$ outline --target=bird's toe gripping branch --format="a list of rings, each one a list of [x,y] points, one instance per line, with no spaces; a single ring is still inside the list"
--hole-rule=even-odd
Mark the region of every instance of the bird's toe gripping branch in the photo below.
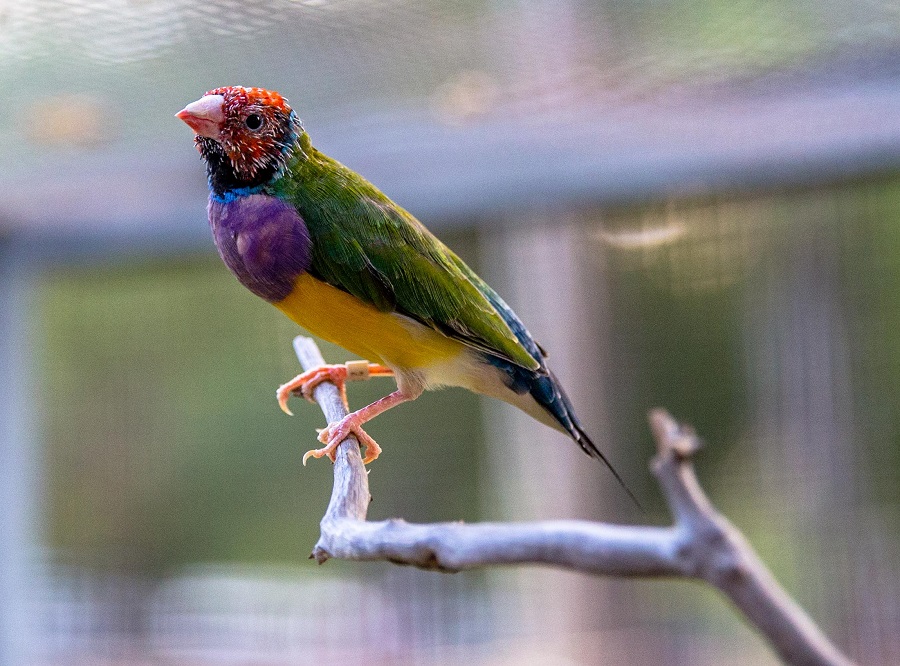
[[[287,415],[293,415],[287,404],[290,397],[298,392],[310,402],[314,402],[312,395],[313,389],[324,381],[331,381],[338,389],[345,407],[347,403],[345,384],[348,374],[346,365],[324,365],[298,375],[278,388],[276,394],[279,406]]]
[[[338,389],[345,407],[347,407],[346,382],[364,380],[374,376],[393,376],[393,371],[384,366],[363,361],[350,361],[344,364],[336,365],[323,365],[298,375],[278,388],[276,394],[279,406],[287,415],[293,415],[287,405],[289,398],[298,392],[311,403],[316,404],[312,394],[316,386],[326,381],[332,382]]]
[[[306,452],[303,457],[304,467],[309,457],[319,458],[327,456],[335,463],[337,447],[350,435],[355,435],[361,445],[365,446],[366,450],[363,463],[368,464],[378,458],[382,450],[375,440],[364,431],[362,427],[364,419],[358,412],[354,412],[339,421],[330,424],[319,433],[318,440],[327,445],[320,449],[314,449]]]
[[[327,445],[321,449],[317,449],[307,452],[303,457],[304,464],[310,456],[318,458],[328,455],[331,460],[335,462],[335,452],[339,444],[351,434],[355,435],[358,439],[360,444],[366,446],[366,454],[362,463],[367,464],[375,460],[381,452],[381,447],[362,429],[362,425],[380,414],[397,405],[415,398],[415,394],[406,393],[401,388],[387,396],[355,412],[349,414],[339,421],[330,424],[319,433],[319,440]]]
[[[338,388],[343,404],[347,408],[346,382],[364,380],[377,376],[392,376],[393,372],[390,368],[365,361],[351,361],[341,365],[323,365],[312,369],[301,374],[279,387],[276,393],[279,405],[287,414],[293,415],[287,406],[288,398],[298,393],[314,404],[313,391],[322,382],[331,382]],[[365,408],[350,414],[341,420],[330,424],[319,433],[318,439],[326,446],[308,451],[303,458],[304,466],[310,457],[319,458],[327,455],[334,463],[337,448],[342,441],[352,434],[356,436],[360,444],[367,448],[363,463],[367,464],[375,460],[381,452],[381,448],[362,428],[362,424],[391,406],[409,398],[405,397],[398,399],[399,391]]]

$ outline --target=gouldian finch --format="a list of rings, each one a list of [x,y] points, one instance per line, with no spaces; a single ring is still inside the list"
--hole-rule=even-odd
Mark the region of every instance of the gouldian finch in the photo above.
[[[622,480],[584,431],[567,396],[548,367],[546,355],[511,308],[478,275],[416,219],[361,176],[316,149],[288,101],[277,92],[234,86],[213,89],[175,115],[194,129],[196,146],[206,163],[209,187],[208,217],[216,247],[225,264],[245,287],[277,308],[308,331],[369,361],[326,366],[299,375],[277,389],[278,402],[287,413],[287,398],[297,390],[309,399],[316,384],[330,379],[344,394],[344,383],[352,379],[393,375],[398,390],[324,428],[318,439],[325,445],[304,455],[334,458],[336,446],[352,432],[366,448],[365,463],[373,462],[382,450],[363,429],[363,424],[398,404],[418,398],[424,390],[454,385],[510,403],[545,424],[567,433],[587,454],[605,462],[621,484]]]

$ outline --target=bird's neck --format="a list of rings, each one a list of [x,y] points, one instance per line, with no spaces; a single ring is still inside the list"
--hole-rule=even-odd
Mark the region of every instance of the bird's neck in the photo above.
[[[198,136],[200,151],[206,161],[209,188],[212,198],[223,203],[242,197],[263,192],[274,187],[277,182],[283,178],[285,172],[295,162],[306,162],[314,151],[307,133],[301,127],[292,142],[284,147],[281,157],[272,160],[251,177],[241,177],[235,170],[230,160],[218,142]]]

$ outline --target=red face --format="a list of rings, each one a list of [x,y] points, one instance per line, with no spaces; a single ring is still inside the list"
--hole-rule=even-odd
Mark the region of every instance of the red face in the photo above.
[[[216,141],[228,158],[235,173],[240,179],[251,179],[262,169],[284,159],[285,152],[294,138],[294,128],[295,118],[288,103],[279,93],[259,88],[249,88],[230,86],[209,91],[199,100],[188,105],[176,115],[196,132],[198,148],[204,153],[205,138]]]

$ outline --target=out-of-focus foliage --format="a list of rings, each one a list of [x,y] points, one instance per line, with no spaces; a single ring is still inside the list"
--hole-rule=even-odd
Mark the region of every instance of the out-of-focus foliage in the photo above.
[[[768,346],[769,356],[752,358],[746,350],[753,337],[752,304],[783,289],[800,258],[811,252],[815,260],[807,266],[810,281],[835,287],[833,313],[844,336],[840,349],[847,352],[852,394],[855,462],[871,484],[852,491],[886,506],[897,500],[896,488],[900,480],[900,383],[900,343],[893,333],[900,325],[900,192],[894,177],[817,190],[682,201],[623,210],[606,216],[594,235],[603,254],[613,302],[614,356],[624,362],[615,367],[618,409],[626,440],[648,438],[640,422],[643,411],[651,405],[664,404],[693,424],[710,444],[699,464],[713,464],[733,446],[741,446],[741,435],[754,415],[754,391],[778,391],[777,383],[757,387],[747,378],[760,373],[774,380],[786,370],[778,356],[778,339],[758,341]],[[803,292],[794,307],[802,307]]]
[[[860,467],[860,486],[855,492],[865,499],[882,505],[884,518],[893,524],[896,535],[900,535],[900,491],[900,342],[900,181],[888,180],[858,187],[845,193],[835,192],[833,200],[839,218],[832,223],[837,227],[835,236],[845,249],[841,254],[842,302],[845,306],[854,372],[854,425],[857,441],[855,460]]]
[[[890,653],[893,640],[880,619],[893,608],[890,559],[900,550],[900,519],[897,488],[900,484],[900,283],[900,183],[896,176],[846,183],[826,188],[681,200],[606,213],[591,227],[598,279],[609,293],[609,376],[605,380],[619,441],[640,444],[618,450],[640,458],[653,449],[642,420],[647,408],[662,404],[696,427],[707,444],[696,463],[715,503],[740,526],[781,582],[844,642],[878,660]],[[722,615],[698,596],[684,601],[690,611],[672,601],[676,585],[641,591],[639,596],[668,620],[722,628]],[[872,621],[872,641],[864,645],[858,632],[860,612]]]
[[[610,364],[618,390],[612,392],[624,440],[643,442],[642,453],[653,449],[645,423],[646,410],[662,404],[698,429],[704,439],[716,443],[699,461],[704,466],[725,453],[746,425],[745,359],[741,357],[741,320],[745,289],[753,277],[761,241],[775,232],[761,207],[745,202],[691,200],[625,211],[609,216],[595,232],[596,249],[607,257],[606,274],[610,281],[613,358],[621,361]]]

